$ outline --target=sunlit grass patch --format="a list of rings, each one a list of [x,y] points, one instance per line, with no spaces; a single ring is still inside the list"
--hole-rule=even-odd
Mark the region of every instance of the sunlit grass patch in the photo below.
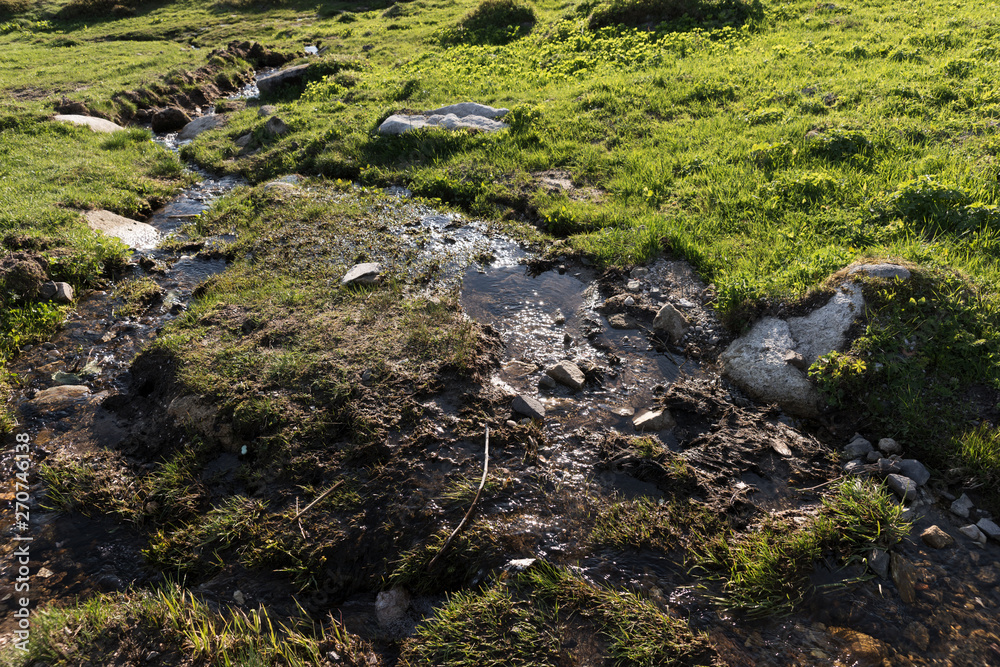
[[[652,602],[632,593],[620,592],[590,584],[567,570],[539,561],[524,572],[501,579],[477,592],[456,592],[434,617],[419,627],[416,636],[404,645],[401,664],[499,665],[559,665],[580,655],[604,655],[616,665],[692,665],[714,664],[714,652],[706,636],[691,630],[685,621],[665,613]]]

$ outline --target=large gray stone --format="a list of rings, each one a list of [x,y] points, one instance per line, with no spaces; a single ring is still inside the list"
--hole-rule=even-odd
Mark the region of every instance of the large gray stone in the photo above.
[[[634,428],[638,431],[643,432],[652,432],[672,429],[676,424],[670,412],[664,409],[658,410],[645,410],[633,419]]]
[[[987,536],[974,524],[968,524],[958,529],[961,533],[976,542],[984,545],[987,541]]]
[[[302,64],[283,69],[262,77],[258,77],[257,86],[262,95],[272,94],[282,87],[289,86],[297,87],[302,86],[306,75],[309,68],[309,64]]]
[[[788,323],[790,335],[795,342],[794,349],[802,355],[810,366],[818,357],[843,348],[846,333],[857,317],[861,314],[864,304],[863,294],[858,286],[849,283],[840,288],[827,304],[806,316],[789,318]]]
[[[795,343],[791,336],[788,323],[778,318],[766,317],[756,323],[750,332],[733,342],[720,357],[725,375],[753,398],[766,403],[777,403],[789,413],[807,417],[818,415],[821,396],[802,371],[785,362],[784,356],[786,351],[793,348]]]
[[[576,364],[569,361],[562,361],[546,371],[547,375],[557,382],[573,389],[578,390],[582,389],[585,383],[585,375]]]
[[[878,443],[878,447],[881,452],[886,455],[898,454],[902,451],[902,447],[894,439],[888,438],[881,438]]]
[[[897,462],[901,473],[913,480],[920,486],[925,485],[930,478],[930,473],[920,462],[914,459],[903,459]]]
[[[177,137],[177,141],[184,141],[191,140],[203,132],[219,127],[227,121],[225,116],[213,114],[202,116],[193,120],[182,128]]]
[[[341,285],[368,285],[376,283],[380,280],[382,268],[379,263],[364,263],[353,266],[341,280]]]
[[[121,239],[127,246],[138,249],[146,249],[155,247],[159,239],[159,234],[155,228],[148,224],[124,217],[105,210],[85,211],[84,217],[90,229]]]
[[[102,118],[72,114],[60,114],[53,117],[53,121],[67,122],[72,124],[86,126],[95,131],[109,133],[126,129],[111,121]]]
[[[679,342],[687,332],[689,325],[687,318],[671,304],[667,302],[658,312],[653,321],[653,331],[666,333],[674,343]]]

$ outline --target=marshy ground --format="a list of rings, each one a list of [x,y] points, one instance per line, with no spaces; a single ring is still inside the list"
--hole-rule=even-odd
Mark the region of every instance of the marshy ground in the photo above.
[[[3,492],[0,662],[13,665],[434,665],[989,664],[1000,661],[1000,546],[958,532],[1000,510],[997,249],[1000,130],[998,23],[988,7],[958,4],[644,3],[405,2],[392,4],[19,2],[0,0],[0,211],[5,433],[31,436],[31,650],[14,647],[15,486]],[[860,280],[867,304],[843,347],[807,369],[826,406],[805,420],[754,402],[720,375],[720,353],[760,317],[806,314],[829,300],[849,264],[885,260],[909,267],[912,278]],[[871,467],[846,475],[844,448],[857,431],[873,442],[891,437],[932,472],[915,499],[902,504]],[[510,109],[506,130],[377,134],[382,119],[468,100]],[[99,209],[150,223],[161,242],[134,248],[88,228],[80,213]],[[170,118],[212,115],[220,123],[178,148]],[[255,73],[306,64],[304,79],[257,94]],[[107,118],[128,127],[110,134],[49,120],[55,112]],[[690,325],[684,337],[668,336],[653,323],[663,304],[674,304]],[[366,261],[383,267],[375,285],[343,285],[345,272]],[[568,359],[584,374],[577,389],[550,381],[546,370]],[[511,410],[515,395],[541,399],[546,415],[533,421]],[[71,304],[42,296],[43,281],[67,282],[76,292]],[[665,409],[673,424],[638,433],[632,420]],[[920,534],[934,524],[954,540],[938,549]],[[962,519],[948,508],[964,492],[975,507]],[[16,479],[13,444],[2,458],[4,476]],[[488,431],[488,474],[478,495]],[[448,541],[476,497],[469,523]]]

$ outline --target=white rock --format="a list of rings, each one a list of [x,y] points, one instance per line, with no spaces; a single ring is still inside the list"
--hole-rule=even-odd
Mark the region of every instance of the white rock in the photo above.
[[[647,410],[634,417],[633,422],[634,428],[638,431],[643,432],[667,430],[673,428],[676,424],[670,412],[661,408],[660,410]]]
[[[794,349],[801,354],[810,366],[817,358],[832,351],[838,350],[843,346],[846,333],[855,320],[861,313],[864,306],[864,301],[860,287],[848,282],[830,300],[827,304],[806,316],[789,318],[788,322],[789,332],[795,342]]]
[[[478,130],[486,132],[495,132],[507,128],[507,124],[487,117],[476,115],[457,116],[453,113],[440,114],[435,113],[428,115],[406,115],[396,114],[389,117],[379,126],[378,132],[383,135],[395,135],[423,128],[432,128],[437,127],[452,130],[465,128]]]
[[[460,118],[471,116],[479,116],[484,118],[493,119],[500,118],[506,115],[510,111],[505,108],[494,108],[489,106],[471,102],[464,102],[445,106],[428,112],[425,115],[445,115],[452,114]]]
[[[72,124],[86,126],[94,131],[108,133],[124,130],[125,128],[111,121],[102,118],[87,116],[70,114],[66,115],[61,114],[53,117],[53,121],[67,122]]]
[[[87,224],[90,229],[101,232],[106,235],[118,238],[131,248],[140,249],[147,249],[155,247],[159,239],[159,234],[155,228],[148,224],[118,215],[106,210],[87,211],[83,214]]]
[[[193,120],[183,127],[177,136],[177,141],[186,141],[194,139],[197,135],[220,126],[226,122],[226,116],[214,114],[202,116]]]
[[[376,283],[380,280],[382,268],[379,263],[362,263],[356,265],[349,270],[341,280],[341,285],[368,285]]]
[[[756,323],[750,332],[733,342],[720,357],[724,374],[750,396],[765,403],[777,403],[789,413],[807,417],[818,415],[821,396],[802,371],[785,362],[784,353],[795,346],[787,324],[784,320],[767,316]]]
[[[91,391],[84,385],[62,385],[37,392],[35,396],[28,404],[35,409],[42,412],[59,410],[70,406],[89,395]]]

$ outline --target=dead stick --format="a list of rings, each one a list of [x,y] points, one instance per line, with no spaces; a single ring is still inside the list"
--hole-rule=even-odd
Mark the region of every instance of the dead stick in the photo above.
[[[484,468],[480,485],[474,498],[466,514],[460,523],[447,539],[438,552],[430,562],[427,567],[428,570],[432,570],[437,561],[446,551],[455,537],[461,532],[471,516],[478,502],[486,483],[488,472],[489,450],[489,429],[487,426],[485,438]]]
[[[794,489],[794,487],[790,487],[799,492],[805,492],[815,490],[823,487],[843,479],[847,476],[843,475],[836,478],[820,484],[813,487],[802,489]]]
[[[332,485],[332,486],[311,502],[294,516],[292,520],[298,520],[300,516],[301,516],[342,484],[343,480],[339,480]]]

